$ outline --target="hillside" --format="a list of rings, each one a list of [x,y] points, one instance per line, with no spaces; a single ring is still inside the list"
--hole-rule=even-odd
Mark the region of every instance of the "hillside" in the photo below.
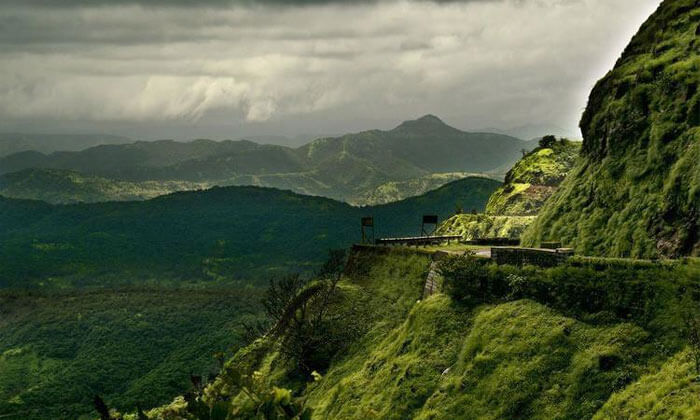
[[[391,251],[356,248],[345,270],[346,276],[337,287],[322,334],[328,340],[348,340],[320,360],[315,359],[316,373],[305,373],[288,347],[294,340],[274,332],[238,352],[215,381],[200,395],[199,403],[222,410],[222,418],[253,419],[255,411],[279,406],[298,413],[302,404],[310,419],[507,419],[511,418],[574,420],[622,418],[695,419],[700,412],[700,404],[692,395],[700,390],[696,368],[681,325],[680,313],[698,303],[680,303],[678,292],[689,287],[698,291],[700,268],[697,261],[664,265],[644,263],[582,260],[551,269],[500,267],[476,258],[450,257],[443,261],[445,293],[422,299],[423,285],[431,263],[429,254],[402,250]],[[173,404],[146,412],[150,419],[202,419],[193,402],[176,399]],[[310,300],[303,308],[311,315],[322,300]],[[352,337],[345,336],[347,325],[361,326]],[[260,401],[269,392],[278,398]],[[641,295],[647,304],[638,306]],[[285,334],[296,334],[294,326]]]
[[[38,201],[0,199],[0,286],[65,285],[142,282],[155,278],[177,281],[201,280],[251,283],[251,279],[263,279],[271,274],[310,269],[317,266],[328,249],[343,248],[360,239],[358,219],[369,214],[375,216],[376,236],[416,235],[420,233],[421,214],[436,214],[443,220],[453,214],[457,207],[484,209],[488,197],[501,183],[485,178],[466,178],[421,196],[381,206],[359,208],[324,198],[303,196],[291,192],[253,187],[226,187],[202,191],[177,193],[142,202],[105,203],[52,206]]]
[[[468,240],[483,238],[503,238],[518,239],[535,220],[541,208],[566,177],[577,160],[581,144],[564,139],[556,139],[552,136],[547,136],[539,141],[541,145],[525,155],[507,172],[504,184],[491,195],[483,214],[470,212],[454,215],[437,229],[440,234],[459,235]]]
[[[103,291],[65,291],[58,293],[0,291],[0,415],[6,418],[74,420],[91,412],[93,393],[105,394],[109,399],[124,406],[133,407],[139,404],[150,406],[166,403],[172,396],[187,390],[190,373],[207,374],[218,369],[215,352],[232,353],[241,346],[241,321],[257,319],[259,294],[256,290],[159,288],[151,287],[135,289],[110,289]]]
[[[446,173],[435,173],[421,177],[402,181],[393,181],[382,184],[372,190],[367,191],[355,198],[353,204],[364,205],[371,205],[384,204],[405,199],[411,197],[424,194],[451,182],[473,176],[478,176],[478,174],[472,174],[461,172],[450,172]]]
[[[612,71],[597,83],[591,94],[580,124],[584,136],[581,160],[540,213],[538,220],[524,236],[525,243],[534,244],[542,240],[559,240],[581,253],[597,255],[641,257],[671,257],[700,254],[700,115],[700,60],[698,44],[700,5],[696,0],[675,0],[664,2],[633,39]]]
[[[16,172],[0,175],[0,195],[10,198],[39,200],[54,204],[77,203],[83,202],[87,203],[111,201],[123,201],[144,200],[179,191],[202,189],[207,185],[183,181],[144,181],[140,182],[118,181],[96,176],[87,176],[74,171],[54,169],[28,169]]]
[[[153,406],[167,402],[171,396],[186,391],[190,372],[207,374],[218,369],[212,354],[219,351],[233,352],[241,346],[241,323],[260,319],[259,299],[269,280],[290,273],[316,271],[329,249],[344,247],[359,239],[359,217],[374,215],[378,235],[418,234],[421,214],[431,212],[447,218],[459,203],[484,209],[488,196],[501,184],[486,178],[469,178],[451,183],[422,196],[382,206],[359,208],[322,198],[302,196],[286,191],[248,187],[233,187],[174,194],[140,202],[85,204],[53,206],[39,201],[0,199],[0,286],[11,290],[0,290],[0,416],[16,412],[29,419],[73,419],[92,411],[91,399],[96,392],[121,407]]]
[[[508,216],[536,216],[546,201],[555,191],[568,174],[575,163],[580,150],[580,144],[563,139],[548,138],[550,144],[538,147],[518,161],[506,175],[504,184],[490,197],[485,213],[489,215]]]
[[[249,185],[287,189],[303,194],[323,196],[360,205],[385,203],[393,199],[401,199],[422,194],[429,188],[436,188],[465,175],[446,177],[433,174],[454,173],[489,173],[496,177],[503,167],[510,167],[520,156],[521,150],[534,148],[534,143],[499,134],[463,132],[447,125],[435,116],[426,116],[417,120],[405,122],[390,131],[373,130],[331,138],[322,138],[295,149],[281,146],[261,145],[247,141],[231,141],[217,142],[202,140],[185,143],[171,141],[141,142],[123,145],[100,146],[77,152],[57,152],[47,155],[36,152],[24,152],[0,158],[0,175],[32,168],[73,170],[86,175],[131,182],[154,181],[182,181],[212,185]],[[28,197],[29,193],[16,192],[15,196]],[[393,183],[401,187],[387,187]]]
[[[5,133],[0,133],[0,158],[6,156],[17,153],[27,151],[34,151],[46,154],[58,151],[77,151],[92,147],[99,145],[110,144],[123,144],[133,142],[129,138],[111,135],[89,135],[79,134],[75,135],[41,134]]]

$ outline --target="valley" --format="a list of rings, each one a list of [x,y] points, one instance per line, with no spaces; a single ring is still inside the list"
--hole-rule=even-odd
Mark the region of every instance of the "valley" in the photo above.
[[[431,113],[388,130],[372,129],[316,139],[295,148],[245,140],[135,141],[119,136],[0,135],[0,420],[696,420],[700,418],[700,52],[700,0],[659,0],[656,9],[633,37],[611,70],[594,85],[580,120],[583,142],[550,135],[527,141],[503,134],[459,131]],[[89,28],[91,17],[110,22],[104,11],[132,18],[135,31],[145,15],[153,48],[135,37],[110,38],[120,27],[92,32],[84,56],[111,55],[114,68],[100,73],[102,78],[132,65],[149,75],[147,81],[123,81],[124,94],[101,87],[111,101],[80,104],[91,109],[85,125],[124,127],[128,120],[134,130],[162,125],[219,130],[301,127],[313,132],[333,132],[335,111],[349,121],[354,105],[380,121],[388,102],[398,109],[426,108],[436,96],[455,112],[489,110],[497,121],[528,117],[525,133],[572,104],[564,92],[584,85],[582,79],[558,86],[558,74],[530,70],[528,59],[557,69],[541,30],[582,55],[600,39],[579,31],[582,20],[602,20],[601,15],[631,13],[642,3],[576,2],[417,2],[352,4],[149,4],[72,6],[78,29]],[[134,59],[149,51],[160,56],[188,51],[187,37],[196,38],[197,51],[213,46],[224,56],[236,41],[216,38],[235,28],[251,48],[234,51],[247,57],[256,46],[263,50],[251,60],[208,61],[196,56],[149,71],[150,60]],[[525,13],[539,40],[530,56],[524,47],[530,28],[519,27],[517,72],[507,72],[509,51],[475,49],[512,32],[493,17],[509,21]],[[439,24],[419,28],[426,44],[413,42],[406,16],[464,26],[466,10],[489,23],[477,32],[445,37]],[[497,84],[502,99],[465,96],[455,103],[445,79],[478,86],[477,93]],[[18,76],[6,93],[19,101],[34,91],[65,97],[67,88],[29,87]],[[389,64],[391,84],[354,49],[356,42]],[[352,92],[336,89],[328,69],[353,74]],[[69,44],[80,38],[77,31],[59,42],[32,45],[32,54]],[[470,72],[439,64],[458,53]],[[183,33],[180,23],[195,26],[195,17],[210,24],[204,31]],[[551,20],[553,16],[585,42],[578,46]],[[46,102],[36,100],[20,111],[40,115]],[[584,71],[581,60],[569,61],[565,76]],[[179,88],[175,72],[186,66],[188,82]],[[373,92],[370,106],[357,99],[369,86]],[[41,22],[62,18],[60,6],[36,5],[59,13]],[[131,88],[144,85],[142,96],[123,98]],[[476,78],[479,66],[486,66],[493,79]],[[283,85],[265,85],[279,73],[285,76]],[[65,116],[83,112],[66,102]],[[528,108],[514,109],[526,91]],[[69,71],[88,64],[73,57]],[[230,67],[241,67],[236,76],[222,77]],[[108,52],[118,48],[123,64]],[[258,44],[246,31],[265,38]]]

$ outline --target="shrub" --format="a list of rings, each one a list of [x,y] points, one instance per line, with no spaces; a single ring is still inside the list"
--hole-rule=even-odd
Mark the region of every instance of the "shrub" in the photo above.
[[[550,148],[554,146],[557,140],[555,136],[551,135],[549,135],[542,137],[542,138],[539,142],[539,146],[543,148]]]
[[[472,252],[460,257],[450,258],[443,261],[440,265],[440,273],[446,280],[445,285],[449,294],[454,298],[460,301],[476,302],[488,300],[495,297],[494,295],[495,283],[499,277],[494,277],[482,258],[476,257]]]
[[[485,259],[480,259],[472,255],[447,258],[440,263],[446,291],[457,301],[469,304],[527,298],[558,309],[570,315],[588,315],[608,312],[619,319],[631,320],[644,326],[657,316],[662,307],[668,308],[677,307],[679,298],[691,296],[696,305],[700,283],[700,265],[690,260],[677,264],[645,263],[618,259],[609,261],[606,265],[602,259],[593,260],[589,263],[582,259],[575,259],[567,264],[550,268],[527,266],[521,268],[505,265],[499,266]]]
[[[268,317],[273,324],[268,333],[280,339],[280,353],[286,359],[295,363],[297,370],[307,377],[314,371],[324,371],[336,353],[350,344],[363,330],[363,324],[356,321],[361,312],[360,308],[345,305],[345,300],[338,286],[346,261],[345,250],[330,251],[328,259],[319,272],[316,279],[310,282],[303,281],[298,275],[291,275],[272,281],[263,301]]]

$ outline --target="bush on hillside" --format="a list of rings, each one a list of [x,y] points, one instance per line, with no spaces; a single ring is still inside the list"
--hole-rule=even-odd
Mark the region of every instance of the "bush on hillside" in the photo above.
[[[291,275],[272,282],[263,303],[272,325],[268,332],[280,340],[280,353],[286,359],[294,363],[298,371],[307,377],[314,371],[324,371],[336,353],[347,346],[362,333],[362,322],[356,322],[361,310],[358,308],[345,306],[342,292],[338,286],[345,265],[346,257],[345,251],[330,251],[328,259],[319,272],[316,279],[310,282],[303,281],[298,275]]]
[[[487,260],[468,255],[447,258],[441,264],[446,290],[456,300],[464,303],[495,302],[518,299],[531,299],[574,315],[588,315],[606,312],[619,319],[631,320],[644,325],[655,316],[662,305],[677,305],[679,296],[696,296],[700,286],[700,264],[692,260],[672,264],[656,263],[639,263],[634,261],[612,260],[606,266],[601,259],[594,259],[589,263],[582,259],[576,259],[565,265],[551,268],[499,266]]]
[[[549,135],[542,137],[539,142],[539,146],[542,148],[549,148],[553,147],[557,140],[555,136],[551,135]]]

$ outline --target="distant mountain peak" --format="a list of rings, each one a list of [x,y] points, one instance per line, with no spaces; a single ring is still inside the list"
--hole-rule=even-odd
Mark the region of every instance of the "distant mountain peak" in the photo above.
[[[455,129],[444,123],[439,117],[429,114],[414,120],[405,121],[399,125],[396,129],[410,129],[425,128],[429,129],[442,128],[448,128]]]
[[[437,123],[444,124],[444,122],[438,117],[432,114],[428,114],[415,120],[416,122],[431,123]]]

